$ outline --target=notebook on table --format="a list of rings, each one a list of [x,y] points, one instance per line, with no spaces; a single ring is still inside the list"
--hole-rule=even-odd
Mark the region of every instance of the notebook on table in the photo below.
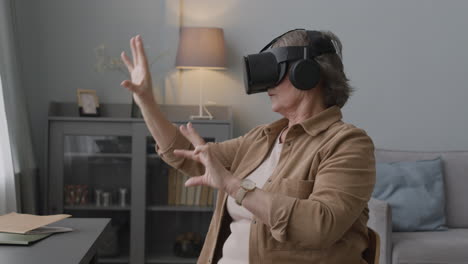
[[[52,235],[52,233],[44,234],[25,234],[5,233],[1,232],[0,235],[0,244],[21,245],[29,245],[35,242],[45,238],[51,235]]]
[[[54,233],[72,231],[72,228],[45,226],[47,225],[72,216],[65,214],[41,216],[26,214],[19,214],[14,212],[0,216],[0,244],[27,245],[45,238]]]

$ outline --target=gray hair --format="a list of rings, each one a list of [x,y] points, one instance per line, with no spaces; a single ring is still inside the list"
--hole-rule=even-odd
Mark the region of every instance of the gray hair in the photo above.
[[[331,40],[337,52],[333,54],[329,53],[321,55],[315,58],[319,65],[320,65],[322,82],[323,86],[324,102],[327,108],[328,107],[336,105],[340,107],[343,107],[354,90],[349,84],[349,80],[344,72],[344,69],[342,61],[342,44],[338,37],[333,33],[329,31],[320,31],[325,39],[327,38]],[[302,46],[306,46],[311,44],[305,30],[296,30],[286,34],[276,41],[272,46],[273,47]]]

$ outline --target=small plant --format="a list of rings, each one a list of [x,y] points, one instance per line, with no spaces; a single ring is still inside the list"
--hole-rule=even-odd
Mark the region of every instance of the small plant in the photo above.
[[[103,44],[99,45],[96,49],[95,47],[95,52],[97,60],[97,61],[95,65],[95,70],[99,72],[112,71],[116,71],[122,74],[127,78],[130,78],[130,76],[126,66],[119,56],[110,56],[107,52],[107,47]]]
[[[107,46],[104,43],[94,49],[97,61],[94,67],[97,72],[104,72],[108,71],[113,72],[117,72],[123,75],[126,79],[130,80],[131,78],[130,74],[125,64],[120,56],[113,56],[109,55]],[[132,101],[130,117],[134,117],[141,118],[141,113],[138,108],[132,96]],[[148,66],[151,72],[153,64],[161,59],[168,54],[168,50],[152,59]],[[156,78],[156,74],[152,74],[153,78],[153,83]],[[153,85],[153,89],[157,86]]]
[[[108,54],[108,49],[105,44],[101,44],[101,45],[94,49],[96,55],[97,61],[95,65],[95,70],[98,72],[114,71],[122,74],[128,79],[130,79],[130,75],[126,66],[122,60],[120,56],[112,56]],[[169,53],[166,51],[149,61],[151,61],[149,64],[150,71],[153,65],[153,64],[163,58],[163,57]]]

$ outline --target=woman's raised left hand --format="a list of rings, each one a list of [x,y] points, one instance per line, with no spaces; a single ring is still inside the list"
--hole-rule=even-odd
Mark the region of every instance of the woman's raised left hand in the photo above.
[[[202,163],[205,167],[205,171],[204,175],[191,177],[190,179],[185,182],[185,186],[190,186],[205,185],[219,189],[224,190],[229,181],[234,177],[221,163],[212,153],[201,136],[196,132],[191,123],[188,123],[187,126],[182,125],[179,129],[184,136],[192,143],[195,148],[194,150],[174,150],[174,154]]]

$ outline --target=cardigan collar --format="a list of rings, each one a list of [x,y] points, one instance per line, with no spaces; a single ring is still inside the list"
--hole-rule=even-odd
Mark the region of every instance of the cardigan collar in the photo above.
[[[312,117],[307,119],[302,122],[298,124],[293,125],[293,127],[297,126],[300,127],[311,136],[315,136],[327,129],[334,123],[342,119],[342,113],[340,108],[336,105],[326,109]],[[282,129],[288,125],[289,119],[283,118],[264,127],[263,130],[265,134],[271,134],[278,135]]]

